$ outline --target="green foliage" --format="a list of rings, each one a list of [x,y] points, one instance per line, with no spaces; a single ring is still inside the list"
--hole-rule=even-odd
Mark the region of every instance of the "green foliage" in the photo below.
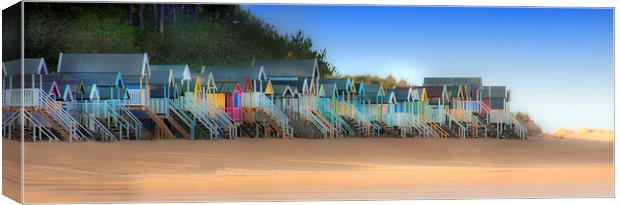
[[[249,11],[241,9],[238,5],[163,5],[164,11],[162,16],[160,5],[150,4],[141,5],[137,4],[65,4],[43,3],[27,3],[25,12],[26,20],[26,46],[25,53],[26,57],[45,57],[49,67],[53,70],[56,66],[59,52],[148,52],[151,64],[189,64],[195,72],[203,65],[249,65],[253,58],[274,59],[289,59],[318,58],[320,71],[325,76],[337,75],[336,68],[327,61],[327,50],[314,50],[312,40],[301,31],[291,35],[281,35],[270,25],[252,15]],[[158,25],[163,21],[163,29]]]
[[[515,116],[517,120],[521,121],[522,122],[527,122],[531,120],[528,114],[523,112],[517,112]]]
[[[365,83],[379,84],[379,83],[383,82],[384,88],[390,88],[394,86],[409,86],[409,84],[406,80],[402,79],[398,80],[393,76],[391,74],[384,78],[379,76],[373,75],[362,75],[348,76],[344,76],[344,77],[353,79],[355,82],[359,82],[363,81]]]
[[[529,136],[540,136],[544,133],[543,132],[539,125],[538,125],[530,118],[529,114],[528,114],[524,112],[517,112],[515,115],[515,117],[519,122],[523,124],[528,131]]]
[[[6,61],[15,59],[20,58],[21,54],[21,18],[20,20],[21,12],[21,3],[17,3],[3,10],[2,13],[3,18],[2,19],[2,58]]]

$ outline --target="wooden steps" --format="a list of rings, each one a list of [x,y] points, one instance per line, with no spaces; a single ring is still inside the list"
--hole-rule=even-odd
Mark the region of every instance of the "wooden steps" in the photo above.
[[[240,126],[242,133],[247,134],[244,136],[256,138],[261,137],[261,130],[267,129],[271,129],[269,127],[265,128],[261,123],[257,121],[256,116],[256,108],[242,108],[243,115],[243,122]]]
[[[440,136],[437,137],[444,138],[448,138],[450,136],[438,123],[430,122],[432,123],[428,123],[431,128]]]
[[[390,126],[386,123],[382,121],[378,121],[377,124],[379,124],[382,130],[381,133],[383,133],[390,136],[400,136],[401,134],[401,132],[399,128],[398,127],[394,127]]]
[[[436,137],[445,138],[449,137],[449,134],[438,124],[440,123],[433,122],[424,117],[423,117],[420,119],[422,123],[426,123],[430,129],[431,129],[439,136],[434,136]]]
[[[361,125],[361,123],[352,118],[348,117],[343,117],[344,121],[349,124],[349,125],[352,129],[354,133],[352,133],[353,136],[360,135],[362,135],[363,131],[363,125]]]
[[[177,132],[177,133],[181,134],[182,138],[187,139],[191,139],[191,137],[189,133],[187,133],[185,129],[170,115],[169,115],[165,117],[169,123]]]
[[[320,130],[314,126],[311,126],[311,122],[300,115],[300,113],[290,110],[288,110],[284,112],[290,121],[290,124],[295,130],[294,134],[293,132],[293,137],[306,138],[313,138],[315,139],[322,138],[323,135],[322,135]]]
[[[52,127],[51,128],[55,131],[59,133],[62,138],[63,141],[68,141],[72,142],[73,139],[72,138],[68,132],[50,116],[49,117],[49,113],[45,111],[34,111],[40,114],[40,116],[44,117],[46,121],[50,123]]]
[[[174,138],[175,135],[171,132],[160,117],[147,107],[145,107],[144,111],[155,124],[155,130],[154,135],[156,139]]]
[[[315,115],[325,126],[327,126],[330,131],[328,131],[334,135],[334,136],[337,135],[337,128],[333,125],[320,113],[314,109],[310,109],[311,113]]]
[[[281,137],[283,138],[287,137],[286,134],[282,128],[278,125],[276,121],[271,118],[264,110],[260,109],[255,109],[257,114],[259,115],[264,119],[265,119],[269,126],[272,130],[265,129],[265,132],[275,131],[277,137]],[[264,133],[267,134],[264,136],[269,136],[268,133]]]
[[[109,124],[104,120],[106,119],[97,119],[100,123],[104,125],[110,132],[117,136],[119,140],[128,139],[130,139],[126,136],[128,135],[127,133],[123,133],[121,132],[121,128],[115,123],[109,123]]]

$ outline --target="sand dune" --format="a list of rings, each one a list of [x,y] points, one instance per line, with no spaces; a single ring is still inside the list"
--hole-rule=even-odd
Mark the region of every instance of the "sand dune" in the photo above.
[[[399,199],[460,198],[569,197],[613,197],[613,178],[612,143],[599,141],[539,139],[526,140],[391,139],[369,139],[307,140],[251,139],[204,141],[126,141],[114,143],[28,143],[25,147],[26,156],[25,179],[25,202],[124,202],[181,201],[233,201]],[[4,149],[12,149],[16,142],[4,142]]]
[[[609,129],[587,128],[583,128],[575,130],[563,128],[557,129],[550,135],[555,138],[563,138],[578,139],[589,140],[604,141],[613,142],[614,138],[614,134],[613,130]]]

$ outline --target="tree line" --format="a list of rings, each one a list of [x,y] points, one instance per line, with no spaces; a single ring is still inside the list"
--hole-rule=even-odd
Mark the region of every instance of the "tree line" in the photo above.
[[[317,58],[322,76],[337,76],[337,69],[327,61],[327,53],[325,49],[318,50],[313,47],[312,39],[302,31],[292,34],[281,34],[273,26],[254,16],[248,11],[237,5],[182,4],[110,4],[84,3],[80,4],[52,3],[25,3],[25,30],[25,57],[44,57],[50,68],[55,70],[59,52],[87,52],[92,53],[145,52],[149,54],[149,59],[152,64],[189,64],[196,72],[202,65],[217,66],[248,66],[253,58],[268,59],[292,59]],[[3,55],[5,59],[18,57]],[[15,43],[3,39],[3,43]]]

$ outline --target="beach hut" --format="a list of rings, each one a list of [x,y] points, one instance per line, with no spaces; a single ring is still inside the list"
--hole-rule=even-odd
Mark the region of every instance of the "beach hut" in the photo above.
[[[141,53],[122,54],[114,53],[60,53],[59,57],[58,70],[59,73],[66,73],[70,72],[77,73],[89,73],[92,75],[97,75],[94,73],[113,72],[119,72],[123,77],[125,85],[131,97],[127,104],[131,106],[138,106],[138,108],[142,108],[146,107],[150,93],[149,84],[150,74],[150,68],[147,53]]]
[[[19,59],[3,62],[3,76],[7,76],[20,75],[23,73],[23,75],[44,75],[48,74],[48,69],[45,62],[44,58],[24,58],[23,60]],[[22,73],[21,65],[23,61],[23,71]]]
[[[63,72],[61,73],[56,73],[59,80],[66,84],[76,86],[77,91],[84,91],[77,88],[83,88],[84,85],[97,85],[98,92],[100,92],[99,99],[110,100],[122,101],[127,99],[126,95],[127,93],[126,86],[123,77],[120,72],[98,72],[97,74],[81,72]]]
[[[178,84],[179,88],[182,88],[179,90],[190,90],[189,84],[192,79],[192,74],[189,65],[185,64],[152,64],[151,66],[150,64],[151,70],[151,71],[158,70],[171,70],[173,74],[175,84]]]
[[[174,71],[169,66],[161,65],[151,66],[150,92],[149,107],[157,114],[163,115],[167,115],[169,110],[168,105],[168,101],[173,95],[175,84],[175,80]]]
[[[349,99],[348,97],[351,87],[351,79],[349,78],[323,78],[319,81],[321,85],[331,85],[335,84],[338,94],[338,100],[345,101]],[[330,90],[325,90],[328,91]]]
[[[483,86],[480,93],[481,101],[480,108],[481,115],[490,127],[488,128],[495,130],[494,136],[499,137],[508,137],[513,136],[524,140],[528,130],[519,122],[511,112],[509,104],[510,96],[510,91],[504,86]]]
[[[182,94],[187,91],[191,91],[190,85],[192,78],[192,72],[187,64],[151,64],[150,66],[151,74],[152,78],[150,80],[150,84],[153,85],[153,78],[156,78],[154,71],[159,71],[160,75],[162,71],[171,72],[171,74],[169,73],[164,74],[166,78],[172,76],[171,82],[174,83],[166,86],[169,92],[168,95],[172,98],[184,95]],[[169,80],[165,78],[166,84]],[[163,83],[159,83],[160,85]]]
[[[243,92],[243,90],[240,83],[236,82],[222,82],[218,84],[218,89],[214,95],[216,95],[214,102],[218,107],[222,109],[231,117],[233,121],[239,122],[242,121]]]
[[[390,105],[389,111],[392,112],[406,112],[405,108],[406,110],[405,102],[410,101],[412,93],[412,88],[410,87],[395,87],[389,91],[390,95],[388,100],[388,104]]]
[[[211,74],[213,78],[213,83],[239,83],[242,89],[242,98],[246,100],[241,102],[244,108],[254,108],[258,106],[259,99],[265,94],[262,93],[263,85],[267,83],[263,68],[247,67],[204,66],[202,70],[202,75]],[[223,103],[225,95],[213,95],[212,97],[218,99],[213,99]]]
[[[484,86],[480,93],[480,94],[482,100],[482,104],[492,110],[503,110],[506,106],[506,104],[508,97],[506,86]]]
[[[21,76],[13,74],[21,79],[19,80],[13,80],[9,86],[15,90],[6,90],[8,95],[3,96],[11,99],[5,99],[3,106],[6,112],[12,113],[19,112],[12,117],[21,116],[25,121],[17,123],[25,126],[24,137],[34,141],[43,139],[41,133],[45,132],[46,137],[50,140],[64,140],[70,142],[74,140],[86,140],[93,136],[86,130],[81,130],[80,125],[69,112],[66,111],[62,101],[66,99],[64,93],[64,85],[59,82],[57,75],[42,75],[37,73],[35,74]],[[21,80],[33,87],[21,89]],[[6,119],[6,124],[11,124],[10,119]]]
[[[482,87],[482,79],[479,77],[425,77],[424,80],[423,85],[425,86],[438,85],[466,85],[470,88],[474,90]]]
[[[115,109],[117,109],[125,115],[130,120],[134,121],[137,126],[140,120],[154,122],[154,129],[150,130],[152,139],[173,137],[174,136],[162,120],[154,112],[149,109],[148,104],[150,97],[150,84],[149,82],[151,75],[148,57],[147,53],[60,53],[59,57],[58,70],[59,73],[73,73],[88,74],[96,76],[102,73],[121,73],[124,87],[129,94],[129,99],[125,100],[121,100],[121,89],[116,89],[118,90],[116,94],[109,91],[111,93],[102,94],[104,87],[98,84],[100,97],[109,95],[111,98],[105,100]]]
[[[242,119],[234,120],[226,111],[226,94],[220,92],[221,87],[215,79],[215,72],[206,72],[199,74],[195,74],[190,86],[193,87],[193,92],[187,92],[183,98],[184,103],[192,106],[184,106],[184,110],[188,111],[192,116],[203,116],[197,119],[205,129],[205,133],[210,133],[210,139],[219,138],[234,138],[238,137],[238,122]],[[241,111],[239,110],[229,109],[233,112],[238,113],[236,116],[241,117]],[[237,103],[242,103],[241,97]]]
[[[381,121],[382,117],[385,106],[384,105],[385,95],[385,91],[383,88],[382,83],[378,84],[367,84],[362,81],[358,87],[359,97],[361,104],[363,112],[366,116],[375,121]]]
[[[3,81],[2,85],[3,99],[3,106],[22,106],[22,98],[21,96],[22,92],[21,88],[24,88],[24,100],[29,101],[23,103],[27,105],[39,102],[38,95],[42,76],[47,75],[48,71],[44,58],[25,58],[23,59],[19,59],[8,61],[2,63],[2,71]],[[22,74],[25,77],[24,84],[21,84],[21,78]],[[22,70],[22,62],[23,64],[23,73]]]
[[[308,91],[314,93],[318,92],[318,87],[320,76],[317,58],[313,59],[305,59],[283,60],[252,59],[251,66],[257,68],[264,68],[264,70],[267,75],[269,80],[278,81],[285,80],[283,81],[298,80],[307,79],[312,82],[307,83],[313,88],[309,88]]]

